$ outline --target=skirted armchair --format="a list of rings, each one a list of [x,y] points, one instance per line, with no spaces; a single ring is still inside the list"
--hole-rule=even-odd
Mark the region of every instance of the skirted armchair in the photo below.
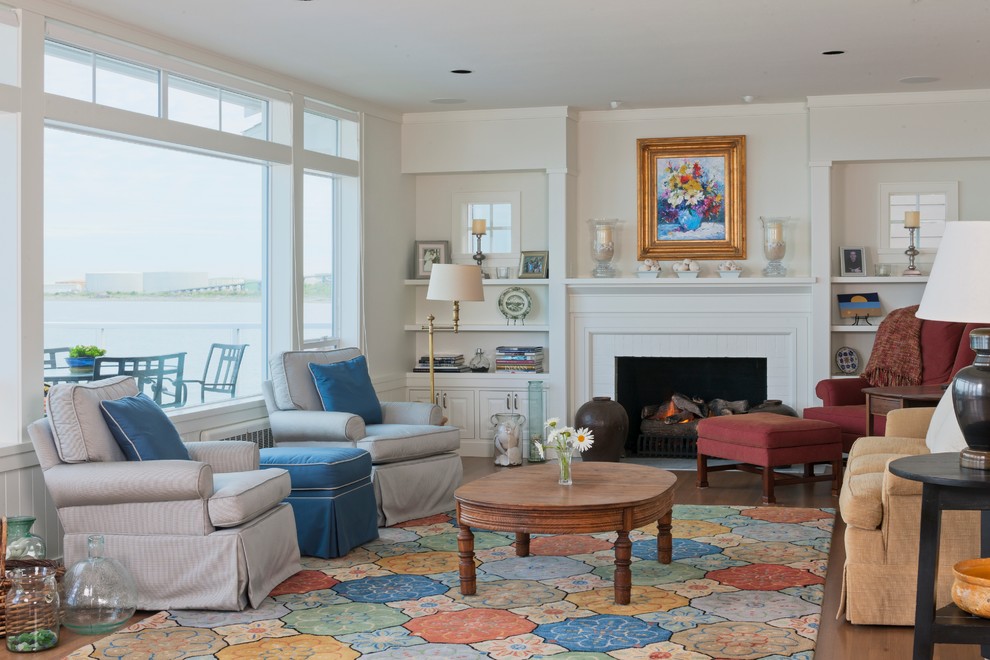
[[[271,378],[263,386],[274,442],[279,447],[311,447],[350,446],[365,450],[371,455],[373,484],[378,507],[378,525],[386,526],[451,510],[454,506],[453,492],[460,484],[463,468],[458,452],[461,432],[455,427],[441,425],[442,411],[432,403],[404,402],[380,402],[372,386],[364,357],[356,347],[329,351],[286,351],[273,356],[270,361]]]
[[[107,402],[141,402],[134,378],[122,376],[89,383],[54,385],[48,395],[48,418],[33,422],[28,429],[64,532],[64,559],[67,566],[87,556],[87,537],[96,534],[105,536],[105,555],[121,561],[134,577],[138,593],[138,610],[182,609],[238,610],[259,605],[275,586],[300,570],[295,524],[290,506],[282,502],[291,487],[285,470],[259,470],[259,449],[254,443],[230,441],[182,444],[176,432],[173,437],[188,455],[188,460],[148,460],[126,456],[101,412]],[[153,424],[138,420],[140,429],[127,438],[146,433]],[[160,420],[171,426],[159,408]]]

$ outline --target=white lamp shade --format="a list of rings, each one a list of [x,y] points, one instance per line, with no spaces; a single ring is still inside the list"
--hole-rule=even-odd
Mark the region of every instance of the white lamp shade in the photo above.
[[[482,281],[482,272],[480,266],[476,265],[448,264],[434,264],[431,269],[429,285],[426,297],[429,300],[456,301],[484,301],[484,296]]]
[[[990,252],[990,221],[956,221],[947,223],[916,317],[926,319],[970,323],[990,323],[990,298],[984,287],[990,272],[987,263]]]

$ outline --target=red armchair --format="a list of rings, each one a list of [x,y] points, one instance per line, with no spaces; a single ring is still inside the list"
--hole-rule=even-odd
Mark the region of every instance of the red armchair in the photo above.
[[[971,365],[976,355],[969,346],[969,335],[972,330],[983,325],[923,320],[921,327],[922,386],[948,383],[960,368]],[[803,418],[829,421],[840,426],[844,451],[848,451],[854,441],[866,434],[866,417],[865,396],[861,390],[873,385],[862,376],[854,378],[832,378],[820,381],[816,387],[815,393],[823,402],[824,406],[804,408]],[[885,417],[878,416],[875,420],[874,435],[883,435],[885,428]]]

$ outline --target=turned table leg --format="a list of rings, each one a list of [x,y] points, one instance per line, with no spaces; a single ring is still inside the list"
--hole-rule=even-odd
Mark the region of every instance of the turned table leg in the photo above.
[[[461,595],[474,595],[476,592],[476,570],[474,560],[474,538],[473,534],[468,526],[461,525],[457,536],[459,563],[460,591]]]
[[[617,538],[614,544],[615,561],[614,584],[615,603],[621,605],[630,604],[631,588],[631,544],[628,531],[619,529]]]
[[[518,532],[515,534],[516,540],[515,544],[516,546],[516,555],[520,557],[525,557],[529,556],[530,548],[530,533]]]
[[[672,536],[671,532],[672,522],[672,511],[669,511],[658,520],[657,549],[657,558],[659,563],[668,564],[672,562]]]

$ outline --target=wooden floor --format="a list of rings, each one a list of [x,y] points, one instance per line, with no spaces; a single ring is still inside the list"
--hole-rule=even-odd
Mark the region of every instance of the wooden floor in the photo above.
[[[912,654],[912,629],[903,627],[854,626],[836,618],[844,558],[842,521],[837,517],[831,547],[820,631],[814,660],[908,660]],[[695,488],[695,472],[677,472],[678,483],[674,501],[678,504],[718,504],[759,506],[761,502],[761,481],[758,475],[732,471],[714,473],[709,476],[709,489]],[[780,487],[776,491],[779,506],[837,508],[837,500],[830,495],[830,481]],[[75,649],[99,638],[80,636],[63,629],[59,645],[48,652],[31,654],[32,658],[60,658]],[[981,657],[976,645],[936,645],[936,660],[976,660]],[[464,458],[465,482],[491,473],[498,469],[515,469],[495,467],[491,458]],[[139,620],[151,613],[139,613],[134,620]],[[10,657],[24,657],[24,654],[9,654]]]

